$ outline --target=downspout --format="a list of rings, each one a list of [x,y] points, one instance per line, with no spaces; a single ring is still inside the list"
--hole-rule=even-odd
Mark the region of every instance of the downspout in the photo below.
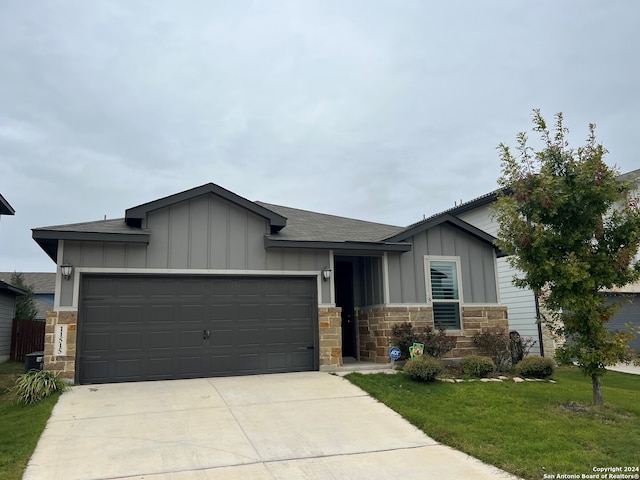
[[[542,323],[540,319],[540,309],[539,304],[538,295],[534,293],[535,306],[538,331],[539,342],[540,350],[540,356],[544,358],[544,349],[542,331]]]

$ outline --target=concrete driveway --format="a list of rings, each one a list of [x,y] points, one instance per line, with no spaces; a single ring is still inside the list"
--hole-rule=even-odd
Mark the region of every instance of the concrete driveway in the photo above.
[[[85,386],[76,386],[60,398],[26,470],[23,480],[128,479],[266,479],[403,478],[476,479],[513,478],[501,471],[435,442],[392,411],[340,377],[318,372]]]

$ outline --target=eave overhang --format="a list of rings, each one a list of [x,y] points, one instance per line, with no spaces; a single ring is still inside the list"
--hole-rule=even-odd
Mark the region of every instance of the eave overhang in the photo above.
[[[28,293],[23,290],[15,287],[5,282],[1,281],[0,282],[0,291],[7,291],[14,294],[14,295],[19,296],[25,295]]]
[[[32,229],[32,237],[55,263],[57,263],[58,244],[59,240],[85,241],[108,242],[143,244],[148,244],[150,239],[150,234],[147,230],[139,233],[117,233],[95,232],[63,231],[59,230],[39,229]]]
[[[264,244],[266,248],[294,248],[335,250],[350,251],[407,252],[412,250],[412,244],[404,242],[373,242],[325,241],[308,241],[275,239],[265,235]]]

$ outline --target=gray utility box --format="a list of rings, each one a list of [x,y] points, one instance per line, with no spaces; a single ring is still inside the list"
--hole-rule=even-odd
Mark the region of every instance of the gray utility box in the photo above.
[[[31,370],[43,370],[44,360],[44,351],[36,351],[38,352],[33,352],[25,355],[25,372],[29,372]]]

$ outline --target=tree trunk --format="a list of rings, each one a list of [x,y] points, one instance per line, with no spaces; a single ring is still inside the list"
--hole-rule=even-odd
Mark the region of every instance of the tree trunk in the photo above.
[[[601,385],[601,377],[593,373],[591,377],[592,378],[593,400],[594,404],[599,405],[603,404],[603,399]]]

